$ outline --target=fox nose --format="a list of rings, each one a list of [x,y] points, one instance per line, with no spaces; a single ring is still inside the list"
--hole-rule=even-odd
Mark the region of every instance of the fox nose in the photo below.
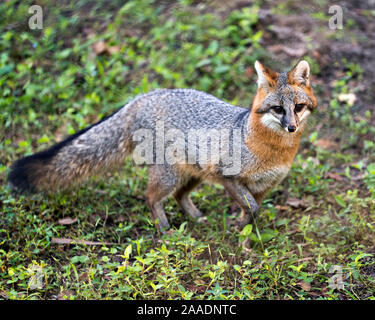
[[[297,128],[295,125],[288,125],[287,129],[288,129],[289,132],[295,132]]]

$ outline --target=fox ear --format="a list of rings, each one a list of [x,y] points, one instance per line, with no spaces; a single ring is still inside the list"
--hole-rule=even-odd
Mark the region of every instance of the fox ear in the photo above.
[[[278,73],[263,65],[258,61],[256,61],[254,65],[255,68],[258,76],[258,88],[262,88],[266,90],[268,90],[276,85],[276,81],[278,77]]]
[[[302,60],[289,72],[288,77],[289,82],[293,84],[296,84],[308,86],[310,85],[310,68],[308,62],[304,60]]]

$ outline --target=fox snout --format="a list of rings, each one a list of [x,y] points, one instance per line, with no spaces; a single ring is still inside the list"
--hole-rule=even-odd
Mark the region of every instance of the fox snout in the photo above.
[[[281,106],[274,106],[264,113],[261,120],[262,124],[271,129],[278,131],[285,131],[291,133],[297,132],[298,131],[301,120],[305,118],[309,114],[309,110],[304,110],[296,109],[295,107],[291,108],[285,108]]]
[[[297,130],[297,126],[293,125],[288,125],[287,128],[288,132],[296,132]]]
[[[280,124],[282,128],[288,132],[292,133],[297,131],[299,125],[298,116],[294,110],[290,110],[290,108],[287,109],[287,110],[283,112],[283,115],[280,121]]]

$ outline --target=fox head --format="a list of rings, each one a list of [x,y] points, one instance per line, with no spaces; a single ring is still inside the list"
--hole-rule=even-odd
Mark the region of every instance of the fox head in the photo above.
[[[256,60],[255,67],[258,77],[258,90],[252,106],[252,113],[261,126],[263,126],[276,133],[282,134],[289,133],[295,133],[303,129],[307,118],[316,107],[316,100],[313,93],[310,82],[310,70],[309,65],[305,60],[301,60],[294,68],[288,72],[278,73],[263,65]]]

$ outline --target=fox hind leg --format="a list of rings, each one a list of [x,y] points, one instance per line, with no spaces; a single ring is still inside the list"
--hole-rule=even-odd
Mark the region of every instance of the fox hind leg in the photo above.
[[[151,213],[151,218],[157,223],[157,227],[159,231],[164,232],[170,228],[169,222],[165,213],[163,205],[163,201],[176,187],[177,182],[178,178],[172,171],[169,171],[164,167],[160,165],[153,165],[148,168],[149,178],[146,193],[146,199],[147,205]]]
[[[190,198],[189,195],[192,190],[201,183],[201,179],[193,177],[190,177],[185,183],[181,184],[180,185],[176,190],[174,194],[174,196],[177,202],[185,214],[189,214],[192,218],[198,218],[202,216],[202,214],[199,209],[196,208],[196,207]]]

